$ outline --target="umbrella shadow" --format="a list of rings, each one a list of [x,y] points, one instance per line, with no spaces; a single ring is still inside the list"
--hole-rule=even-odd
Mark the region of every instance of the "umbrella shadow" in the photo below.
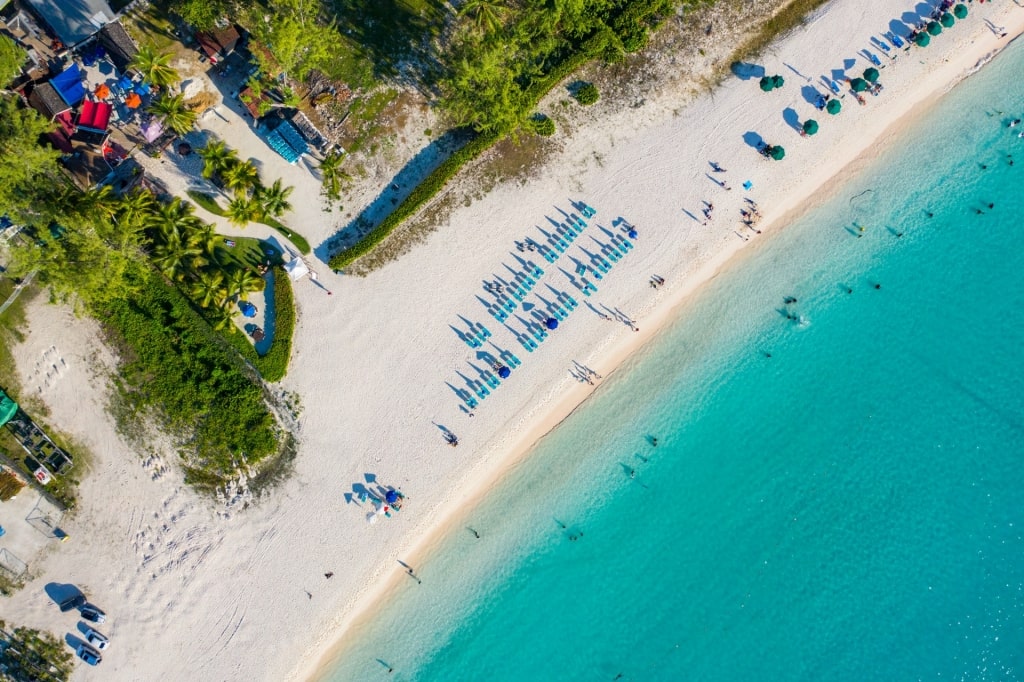
[[[749,131],[743,134],[743,139],[746,144],[751,147],[760,150],[764,145],[764,140],[757,132]]]
[[[904,20],[894,19],[891,20],[888,27],[890,32],[902,38],[908,38],[910,34],[910,28],[907,23],[911,24],[915,22],[906,22],[905,19],[908,13],[903,14]]]
[[[795,109],[788,107],[783,112],[783,118],[786,123],[795,130],[799,132],[801,130],[799,116]]]
[[[816,105],[823,94],[814,86],[809,84],[801,87],[801,94],[807,104]]]
[[[757,64],[739,61],[731,63],[730,69],[735,76],[742,80],[759,79],[764,76],[766,72],[763,66]]]

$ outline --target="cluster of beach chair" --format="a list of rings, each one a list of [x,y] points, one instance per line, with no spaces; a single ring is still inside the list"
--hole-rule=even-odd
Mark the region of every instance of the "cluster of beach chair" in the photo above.
[[[523,363],[513,352],[501,348],[490,342],[491,347],[497,352],[497,356],[487,353],[480,353],[489,364],[489,369],[482,368],[471,362],[467,363],[476,371],[479,378],[476,379],[460,374],[468,389],[452,387],[469,410],[475,409],[481,401],[490,395],[491,391],[498,388],[501,383],[500,375],[504,367],[506,376]]]

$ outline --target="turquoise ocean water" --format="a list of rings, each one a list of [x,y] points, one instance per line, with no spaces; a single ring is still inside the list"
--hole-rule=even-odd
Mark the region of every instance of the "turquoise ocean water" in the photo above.
[[[456,528],[418,570],[424,584],[409,580],[351,640],[324,680],[580,680],[873,680],[1024,680],[1024,243],[1024,141],[1004,124],[1024,112],[1024,48],[1019,43],[953,91],[883,159],[860,172],[829,201],[745,255],[712,283],[655,342],[636,355],[505,480],[468,522],[481,536]],[[786,295],[799,300],[788,308],[806,321],[795,325],[782,314]],[[854,222],[867,227],[861,239],[850,233]]]

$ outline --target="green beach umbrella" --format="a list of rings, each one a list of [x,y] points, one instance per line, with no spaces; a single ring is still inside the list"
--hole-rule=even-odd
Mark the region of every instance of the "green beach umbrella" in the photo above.
[[[761,78],[759,84],[762,91],[767,92],[772,91],[775,87],[774,80],[771,78],[766,76]]]
[[[867,81],[871,83],[876,83],[878,80],[880,75],[879,70],[873,67],[870,67],[865,70],[863,74],[863,78]]]
[[[785,156],[785,151],[783,147],[779,146],[772,146],[769,154],[771,158],[777,161],[782,160]]]
[[[920,47],[927,47],[930,43],[930,38],[927,33],[921,32],[915,38],[915,43]]]
[[[842,106],[838,99],[832,99],[828,101],[826,106],[826,110],[829,114],[834,115],[838,114],[841,110]]]
[[[866,91],[869,87],[867,81],[861,78],[855,78],[850,81],[850,85],[851,89],[855,92],[862,92]]]
[[[968,16],[968,10],[967,6],[961,3],[956,5],[953,9],[953,13],[955,17],[962,20]]]
[[[939,21],[943,27],[947,28],[951,28],[955,24],[955,20],[952,14],[946,12],[941,16]]]
[[[942,26],[938,22],[932,21],[927,25],[927,31],[932,37],[937,36],[942,33]]]
[[[775,88],[779,88],[783,87],[785,83],[784,78],[780,75],[776,75],[772,77],[772,80]]]
[[[804,132],[809,136],[814,135],[818,132],[819,126],[817,122],[813,119],[809,119],[803,123],[802,127]]]

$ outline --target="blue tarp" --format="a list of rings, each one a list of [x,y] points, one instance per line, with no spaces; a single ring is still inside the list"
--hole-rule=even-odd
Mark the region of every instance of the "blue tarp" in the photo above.
[[[83,76],[77,63],[74,63],[60,74],[51,80],[51,83],[63,100],[70,106],[74,106],[85,98],[86,92],[85,88],[82,82]]]

